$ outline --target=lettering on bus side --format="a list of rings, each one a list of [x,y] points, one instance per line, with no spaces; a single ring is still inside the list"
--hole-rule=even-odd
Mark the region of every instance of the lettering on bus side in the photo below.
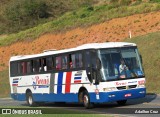
[[[38,76],[35,77],[36,81],[36,84],[39,85],[48,85],[49,83],[49,79],[48,78],[42,79],[38,78],[40,77]]]
[[[125,82],[115,82],[115,85],[118,86],[122,86],[128,84]]]

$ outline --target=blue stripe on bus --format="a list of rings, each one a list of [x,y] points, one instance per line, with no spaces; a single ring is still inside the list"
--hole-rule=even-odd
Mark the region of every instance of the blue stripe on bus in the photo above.
[[[18,81],[13,81],[13,83],[18,83]]]
[[[75,80],[81,79],[81,77],[74,77]]]
[[[99,103],[110,102],[114,102],[120,100],[132,99],[141,98],[145,96],[146,92],[146,88],[137,88],[139,89],[127,90],[118,91],[108,92],[100,92],[99,95],[99,99],[96,99],[96,95],[95,92],[93,92],[89,93],[91,103],[92,102]],[[62,94],[63,93],[56,94],[52,93],[48,94],[44,93],[45,94],[40,93],[36,94],[38,93],[33,93],[33,98],[35,102],[78,102],[78,93],[74,94],[76,93],[72,93]],[[11,94],[11,97],[16,100],[23,101],[27,100],[26,99],[26,95],[25,93],[21,94],[20,92],[20,94],[14,93],[16,94]],[[133,94],[129,97],[124,97],[125,94],[128,94],[129,93]],[[110,97],[110,95],[115,95],[114,97]],[[144,92],[145,93],[140,93],[140,92]]]
[[[58,80],[57,89],[57,93],[62,93],[62,88],[63,76],[63,72],[59,72],[58,75]]]

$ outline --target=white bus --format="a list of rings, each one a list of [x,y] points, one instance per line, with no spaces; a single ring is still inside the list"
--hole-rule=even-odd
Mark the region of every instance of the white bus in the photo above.
[[[85,44],[81,46],[74,48],[62,50],[46,51],[40,54],[30,55],[25,55],[15,56],[10,58],[10,78],[9,78],[11,90],[11,97],[16,100],[22,101],[26,100],[29,106],[33,106],[40,102],[76,102],[83,103],[86,108],[91,108],[95,103],[116,102],[121,105],[124,105],[128,99],[140,98],[144,97],[146,93],[145,82],[145,78],[143,70],[141,63],[141,58],[138,52],[136,44],[132,43],[120,42],[109,42],[107,43],[97,43]]]

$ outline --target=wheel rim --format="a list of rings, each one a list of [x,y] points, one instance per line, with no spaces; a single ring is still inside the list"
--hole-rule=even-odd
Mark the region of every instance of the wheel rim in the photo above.
[[[29,105],[32,105],[33,101],[31,96],[29,96],[28,99]]]
[[[83,101],[85,106],[88,105],[89,100],[87,95],[84,95]]]

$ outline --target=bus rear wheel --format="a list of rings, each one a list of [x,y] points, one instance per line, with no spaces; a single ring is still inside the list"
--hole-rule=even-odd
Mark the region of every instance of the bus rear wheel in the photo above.
[[[32,93],[31,92],[27,92],[26,97],[27,104],[32,107],[35,106],[36,106],[36,104],[33,99]]]
[[[86,109],[94,108],[93,107],[93,103],[90,102],[90,98],[88,93],[89,92],[85,91],[83,93],[83,103]]]
[[[121,101],[117,101],[118,105],[121,105],[122,106],[126,104],[127,100],[119,100]]]

